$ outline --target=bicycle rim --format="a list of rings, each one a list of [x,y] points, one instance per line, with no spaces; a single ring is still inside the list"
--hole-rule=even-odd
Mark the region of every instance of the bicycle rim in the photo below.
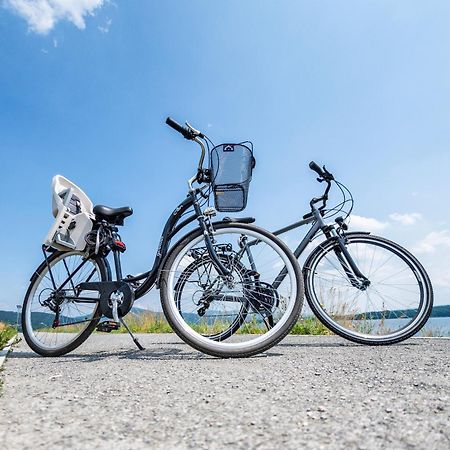
[[[289,257],[281,242],[258,231],[257,227],[234,225],[236,226],[216,226],[215,235],[216,245],[228,245],[228,253],[239,250],[238,243],[244,235],[249,241],[257,242],[252,251],[259,276],[259,281],[267,290],[257,297],[260,302],[260,311],[255,310],[254,294],[257,289],[254,279],[250,284],[235,279],[231,287],[224,283],[218,288],[220,292],[213,300],[218,302],[211,309],[212,313],[218,311],[221,298],[225,308],[242,309],[243,302],[250,302],[251,306],[246,309],[246,316],[238,330],[224,342],[211,339],[204,335],[212,335],[216,333],[207,331],[214,328],[215,320],[202,322],[203,328],[199,329],[193,320],[180,310],[175,287],[180,277],[192,261],[192,252],[205,246],[202,234],[183,242],[171,261],[165,275],[167,280],[167,301],[163,301],[168,319],[181,337],[198,349],[207,353],[225,357],[251,355],[270,347],[286,334],[299,314],[302,302],[303,290],[302,282],[295,259]],[[270,287],[283,267],[286,267],[287,273],[284,282],[273,292]],[[186,303],[191,302],[191,314],[199,314],[195,309],[200,304],[193,293],[188,292]],[[251,265],[247,256],[243,256],[239,262],[251,273]],[[269,309],[273,320],[273,326],[268,327],[263,315],[269,315]],[[229,301],[230,296],[234,296],[234,301]],[[221,317],[225,315],[221,309]],[[278,300],[273,298],[278,295]],[[198,289],[198,284],[194,289]]]
[[[382,238],[366,235],[348,236],[347,249],[360,270],[370,280],[370,285],[365,289],[361,289],[352,283],[338,258],[338,245],[335,240],[322,244],[311,256],[305,264],[306,276],[305,284],[307,299],[313,311],[323,323],[333,331],[346,338],[358,342],[372,344],[384,344],[398,342],[407,338],[416,333],[425,323],[431,311],[432,303],[432,288],[427,274],[418,261],[407,251],[395,243]]]
[[[74,287],[84,281],[102,281],[102,273],[98,263],[93,260],[88,260],[84,265],[73,277],[64,288],[64,293],[61,297],[60,311],[58,323],[55,322],[56,312],[52,310],[54,303],[46,302],[55,290],[52,281],[47,265],[43,265],[41,270],[37,272],[24,302],[23,315],[23,326],[30,345],[36,349],[44,352],[59,351],[72,346],[80,337],[97,317],[99,303],[84,303],[76,302],[72,299],[64,298],[67,296],[76,297]],[[48,262],[57,288],[71,275],[82,262],[83,252],[63,252],[55,258],[49,258]],[[81,296],[96,300],[100,297],[97,291],[83,291]]]
[[[191,319],[191,326],[200,331],[204,328],[205,332],[200,334],[209,339],[218,341],[222,341],[232,336],[242,325],[245,321],[250,307],[249,301],[245,298],[243,302],[230,303],[231,308],[222,308],[222,311],[218,311],[213,314],[197,315],[199,306],[188,299],[186,306],[186,290],[189,290],[192,284],[200,284],[213,287],[210,291],[209,295],[215,295],[214,289],[214,279],[218,280],[218,274],[208,253],[194,260],[182,273],[179,278],[175,287],[175,298],[178,310],[185,321]],[[218,255],[224,265],[230,269],[236,276],[238,285],[243,286],[251,284],[250,277],[246,276],[246,269],[240,264],[236,264],[227,257],[223,255]],[[204,291],[198,290],[194,295],[198,293],[202,295]],[[214,324],[210,323],[214,320]]]

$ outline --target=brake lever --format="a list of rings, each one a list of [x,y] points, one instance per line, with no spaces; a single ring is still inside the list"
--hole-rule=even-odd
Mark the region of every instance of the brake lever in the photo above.
[[[334,178],[333,174],[328,171],[325,166],[324,164],[323,169],[323,170],[327,176],[327,178],[329,181],[334,180]]]
[[[193,127],[186,121],[185,123],[188,128],[194,135],[199,137],[202,138],[204,137],[203,133]]]

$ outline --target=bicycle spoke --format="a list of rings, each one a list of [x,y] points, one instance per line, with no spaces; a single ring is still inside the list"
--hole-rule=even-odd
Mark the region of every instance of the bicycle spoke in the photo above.
[[[347,248],[357,266],[368,278],[368,284],[361,283],[352,286],[347,275],[342,272],[338,258],[332,259],[333,244],[320,251],[316,251],[317,256],[310,263],[309,279],[307,285],[310,299],[313,309],[330,328],[342,336],[355,341],[367,343],[378,342],[388,343],[400,340],[412,334],[423,322],[412,318],[425,316],[430,307],[429,296],[426,291],[427,285],[422,281],[426,274],[421,268],[416,266],[411,257],[401,254],[406,252],[397,246],[394,251],[390,242],[377,237],[363,236],[348,239]]]
[[[56,285],[60,293],[58,298],[54,296],[55,291],[48,275],[48,267],[44,267],[43,271],[38,275],[33,292],[22,314],[25,314],[29,339],[38,347],[47,351],[65,348],[77,339],[94,319],[98,320],[95,314],[99,303],[85,302],[76,302],[70,297],[78,297],[75,293],[75,287],[79,282],[100,280],[98,268],[92,261],[85,261],[82,254],[77,252],[63,253],[57,258],[51,260],[50,264]],[[81,296],[98,298],[98,292],[93,292],[86,294],[85,290]],[[59,309],[59,323],[55,322],[57,309]]]
[[[250,261],[248,253],[238,246],[243,237],[242,233],[237,236],[228,238],[215,234],[216,245],[228,250],[218,252],[218,256],[231,273],[229,277],[220,276],[208,253],[199,245],[196,250],[196,255],[187,250],[177,264],[167,272],[174,286],[174,302],[180,314],[191,328],[212,341],[222,342],[229,339],[233,342],[250,342],[255,336],[267,333],[282,320],[290,301],[296,298],[291,288],[289,273],[276,291],[271,285],[285,264],[278,254],[268,245],[262,241],[250,247],[253,260],[256,265],[256,272]],[[281,294],[282,300],[277,299]]]

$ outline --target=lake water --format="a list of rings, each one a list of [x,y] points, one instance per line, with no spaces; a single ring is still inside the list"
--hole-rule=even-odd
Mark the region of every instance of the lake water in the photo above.
[[[433,332],[433,336],[439,336],[450,337],[450,317],[435,317],[429,319],[423,328],[418,332],[417,337],[428,333],[426,332]],[[406,325],[410,319],[386,319],[385,322],[385,326],[389,328],[390,323],[392,329],[399,329],[403,321]]]
[[[441,335],[443,336],[450,337],[450,317],[435,317],[429,319],[424,327],[421,332],[422,333],[427,330],[436,330],[441,332],[441,334],[437,333],[437,336]]]

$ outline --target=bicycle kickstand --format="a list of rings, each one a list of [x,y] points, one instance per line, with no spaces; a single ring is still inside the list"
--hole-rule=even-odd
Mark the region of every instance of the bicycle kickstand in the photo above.
[[[113,296],[112,301],[112,314],[115,322],[118,323],[120,322],[125,328],[130,335],[133,341],[140,351],[141,350],[145,350],[145,348],[140,344],[138,340],[133,334],[127,325],[122,317],[119,318],[118,313],[118,305],[117,298]]]
[[[121,323],[125,328],[130,335],[133,341],[140,351],[141,350],[145,350],[145,349],[140,343],[138,340],[133,334],[127,325],[122,317],[119,319]]]

